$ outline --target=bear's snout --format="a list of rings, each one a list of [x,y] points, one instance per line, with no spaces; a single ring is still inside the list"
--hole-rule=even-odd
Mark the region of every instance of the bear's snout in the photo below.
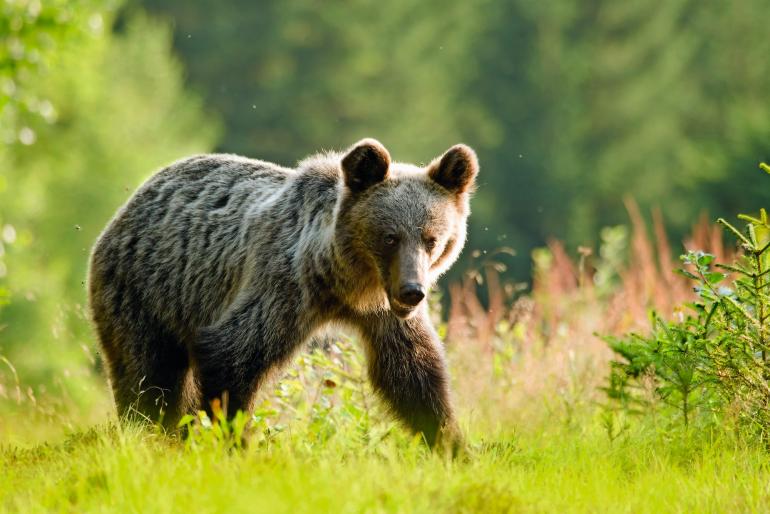
[[[420,303],[425,297],[425,288],[421,284],[414,282],[410,282],[402,285],[400,288],[398,297],[398,301],[403,304],[410,307],[414,307]]]

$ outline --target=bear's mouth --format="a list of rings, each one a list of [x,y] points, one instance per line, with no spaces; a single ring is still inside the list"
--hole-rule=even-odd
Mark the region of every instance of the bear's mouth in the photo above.
[[[405,305],[401,303],[397,300],[393,298],[389,298],[390,307],[392,312],[398,317],[403,319],[407,319],[411,317],[414,313],[417,306],[411,306]]]

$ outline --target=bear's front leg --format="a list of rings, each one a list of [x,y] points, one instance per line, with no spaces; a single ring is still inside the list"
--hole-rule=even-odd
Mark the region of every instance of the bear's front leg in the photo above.
[[[397,416],[410,428],[418,433],[422,433],[430,446],[448,446],[453,452],[459,449],[461,438],[454,415],[449,392],[449,379],[442,344],[427,318],[427,313],[421,312],[414,318],[403,320],[390,313],[368,316],[361,320],[360,328],[368,347],[368,366],[370,379],[375,389],[385,400]]]

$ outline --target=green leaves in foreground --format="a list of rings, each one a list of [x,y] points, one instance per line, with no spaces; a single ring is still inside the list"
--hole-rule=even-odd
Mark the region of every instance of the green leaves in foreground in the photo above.
[[[681,421],[687,428],[696,415],[723,417],[729,413],[738,421],[766,437],[770,436],[770,310],[770,226],[767,213],[763,208],[757,217],[741,214],[738,218],[747,223],[742,231],[723,219],[717,221],[736,238],[740,251],[731,263],[718,263],[713,255],[691,250],[681,257],[684,267],[678,272],[694,282],[695,301],[681,307],[677,321],[666,321],[656,314],[652,314],[652,329],[649,335],[630,334],[619,338],[611,337],[604,338],[618,357],[611,365],[609,384],[604,390],[611,401],[630,412],[657,410],[660,405],[674,408],[667,411],[669,421]],[[762,169],[770,173],[770,167],[763,163]]]
[[[643,337],[635,333],[621,338],[607,338],[610,348],[623,359],[612,362],[609,384],[605,391],[610,399],[619,401],[625,409],[638,414],[650,408],[655,408],[658,401],[678,412],[685,426],[689,426],[695,411],[709,404],[709,389],[704,387],[711,378],[704,371],[703,355],[707,352],[704,348],[708,340],[704,335],[702,320],[696,316],[688,316],[680,322],[668,323],[653,313],[653,333],[651,337]]]

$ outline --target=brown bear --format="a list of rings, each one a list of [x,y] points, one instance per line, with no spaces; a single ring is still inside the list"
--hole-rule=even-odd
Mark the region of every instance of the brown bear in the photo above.
[[[119,415],[137,414],[173,428],[183,413],[208,406],[211,400],[226,395],[230,413],[248,409],[255,393],[271,372],[279,370],[314,333],[331,322],[359,333],[366,351],[370,381],[394,414],[431,444],[458,436],[449,390],[449,382],[442,345],[429,319],[425,298],[431,285],[456,260],[465,240],[470,196],[478,169],[476,154],[466,145],[456,145],[424,168],[393,162],[381,143],[365,138],[343,153],[324,153],[305,159],[294,169],[232,155],[201,155],[175,162],[152,176],[117,213],[96,242],[91,257],[89,275],[89,301]]]

